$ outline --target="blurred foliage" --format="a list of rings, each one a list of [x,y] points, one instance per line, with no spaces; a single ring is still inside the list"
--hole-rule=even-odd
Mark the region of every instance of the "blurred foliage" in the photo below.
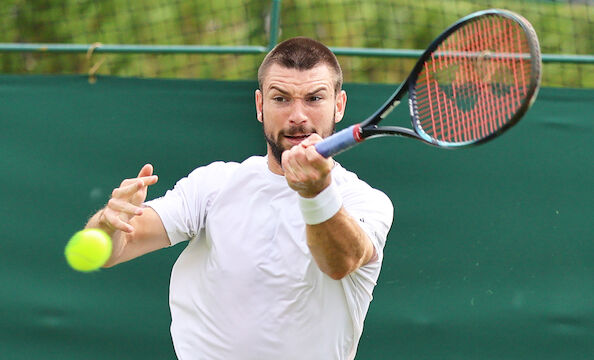
[[[178,45],[267,45],[271,1],[205,0],[3,0],[0,5],[3,21],[0,25],[0,42],[91,44],[97,42],[109,44]],[[488,8],[505,8],[519,13],[532,22],[539,36],[543,53],[554,54],[594,54],[593,26],[594,8],[591,0],[560,0],[556,1],[514,0],[445,1],[441,0],[284,0],[281,4],[281,23],[280,40],[299,35],[316,38],[333,47],[422,49],[448,25],[471,12]],[[254,79],[262,55],[210,55],[190,54],[168,55],[146,54],[108,54],[98,73],[122,76],[227,79]],[[54,74],[86,73],[90,65],[84,54],[26,53],[1,53],[0,71],[8,73]],[[341,61],[347,82],[401,82],[412,67],[414,60],[405,59],[342,56]],[[545,64],[543,83],[547,86],[594,87],[594,64]]]

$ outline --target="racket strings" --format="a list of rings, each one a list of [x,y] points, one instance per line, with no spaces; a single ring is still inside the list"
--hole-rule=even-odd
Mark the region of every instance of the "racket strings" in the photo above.
[[[509,122],[522,104],[530,86],[531,72],[529,47],[524,30],[514,21],[504,17],[488,16],[466,24],[448,37],[433,53],[431,58],[425,63],[416,83],[416,112],[420,126],[432,138],[447,142],[462,142],[478,140],[495,133]]]

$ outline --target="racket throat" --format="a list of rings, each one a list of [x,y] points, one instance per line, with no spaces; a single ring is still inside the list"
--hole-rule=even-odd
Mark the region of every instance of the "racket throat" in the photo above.
[[[354,140],[358,143],[359,143],[365,140],[365,137],[363,137],[363,133],[360,124],[355,124],[353,127],[352,132]]]
[[[396,126],[383,126],[379,127],[374,125],[374,126],[365,127],[361,130],[363,139],[368,139],[383,136],[395,136],[417,138],[421,138],[414,130],[407,128]]]
[[[381,113],[380,117],[382,120],[390,114],[394,109],[396,107],[401,103],[399,102],[401,101],[397,100],[392,103]]]

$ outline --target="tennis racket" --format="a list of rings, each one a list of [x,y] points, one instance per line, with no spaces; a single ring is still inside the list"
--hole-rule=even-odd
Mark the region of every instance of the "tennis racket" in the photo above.
[[[333,156],[352,147],[366,139],[383,136],[401,136],[420,140],[428,144],[444,148],[458,148],[484,143],[500,135],[517,123],[527,111],[535,100],[540,84],[542,62],[538,39],[532,25],[521,16],[507,10],[491,9],[473,13],[457,21],[432,42],[419,59],[408,77],[383,105],[365,121],[351,126],[332,135],[315,145],[317,151],[325,157]],[[412,125],[412,129],[395,126],[378,126],[399,103],[407,91]]]

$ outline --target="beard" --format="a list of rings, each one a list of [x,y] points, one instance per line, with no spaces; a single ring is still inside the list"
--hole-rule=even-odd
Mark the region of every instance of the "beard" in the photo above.
[[[314,128],[301,125],[291,127],[285,130],[281,130],[276,138],[271,134],[266,131],[264,116],[262,114],[262,127],[266,141],[269,146],[271,150],[272,155],[279,165],[283,164],[282,163],[282,153],[287,150],[288,150],[293,146],[283,146],[281,143],[283,136],[293,136],[299,134],[319,134],[323,138],[327,137],[334,133],[336,124],[333,119],[332,121],[332,125],[330,130],[326,133],[320,133]],[[334,112],[332,119],[336,117]]]

